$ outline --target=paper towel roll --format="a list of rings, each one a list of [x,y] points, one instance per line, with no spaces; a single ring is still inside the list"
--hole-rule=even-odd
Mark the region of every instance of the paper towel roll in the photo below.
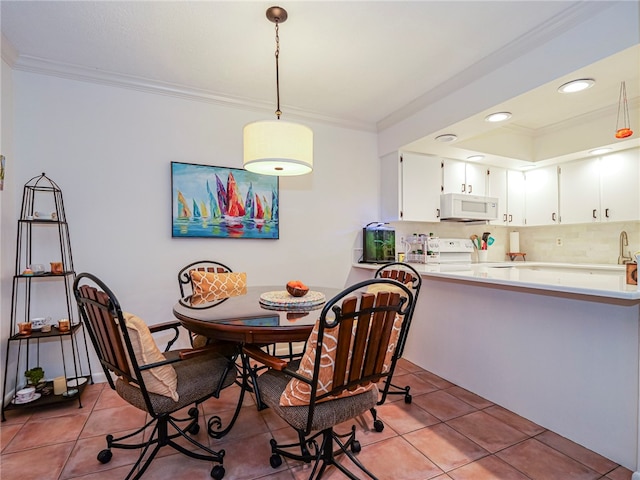
[[[512,253],[519,253],[520,251],[519,238],[519,232],[510,232],[509,237],[509,252]]]

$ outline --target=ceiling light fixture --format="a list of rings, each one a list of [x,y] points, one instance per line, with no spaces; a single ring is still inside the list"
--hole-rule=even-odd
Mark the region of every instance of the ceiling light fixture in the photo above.
[[[477,155],[472,155],[468,157],[467,156],[467,160],[472,161],[479,161],[483,159],[484,157],[484,155],[479,154]]]
[[[621,84],[620,90],[615,137],[620,139],[629,137],[634,134],[630,127],[629,113],[626,90],[626,85],[624,81]],[[619,128],[620,124],[622,128]]]
[[[485,121],[494,123],[497,122],[501,122],[511,118],[512,114],[509,112],[497,112],[488,115],[485,117]]]
[[[561,85],[558,89],[558,93],[574,93],[585,90],[591,87],[595,84],[595,80],[590,78],[583,79],[579,79],[571,81]]]
[[[443,134],[436,137],[435,138],[437,141],[445,143],[453,142],[457,140],[457,136],[454,134]]]
[[[244,168],[249,171],[261,174],[283,176],[303,175],[309,173],[313,170],[313,133],[311,129],[303,125],[281,121],[279,82],[279,24],[287,21],[288,15],[285,9],[277,6],[267,8],[266,15],[269,21],[275,23],[275,30],[276,48],[275,53],[276,75],[276,91],[277,105],[276,112],[277,120],[252,122],[244,126],[243,134]]]
[[[599,148],[589,151],[589,154],[594,155],[599,155],[613,151],[612,150],[612,148],[605,147],[603,148]]]

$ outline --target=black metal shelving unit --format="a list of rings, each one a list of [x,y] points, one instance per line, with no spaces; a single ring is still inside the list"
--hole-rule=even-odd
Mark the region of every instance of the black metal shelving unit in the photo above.
[[[6,352],[2,404],[2,421],[5,421],[5,411],[18,408],[32,408],[64,402],[77,401],[80,409],[82,392],[89,382],[93,383],[86,333],[75,313],[72,288],[75,276],[69,233],[61,190],[55,182],[43,174],[32,178],[24,185],[22,204],[17,233],[15,270],[13,278],[10,331]],[[40,282],[52,282],[63,285],[66,307],[66,317],[70,320],[71,330],[63,332],[54,325],[49,332],[33,331],[28,335],[19,334],[18,323],[29,321],[31,317],[32,294]],[[67,387],[62,394],[54,395],[51,380],[39,385],[40,397],[27,403],[14,403],[14,394],[26,380],[23,372],[40,364],[40,349],[46,346],[59,348],[62,366]],[[47,234],[58,242],[59,249],[58,253],[62,266],[61,273],[32,273],[27,268],[32,265],[34,240],[41,234]],[[48,208],[48,214],[42,216],[35,208]],[[12,365],[16,372],[9,371]]]

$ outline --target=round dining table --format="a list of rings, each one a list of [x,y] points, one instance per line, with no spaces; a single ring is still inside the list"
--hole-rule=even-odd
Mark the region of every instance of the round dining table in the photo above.
[[[314,301],[305,301],[306,297],[290,297],[291,303],[286,302],[287,293],[283,287],[273,286],[248,286],[245,294],[208,302],[190,296],[180,300],[173,308],[174,315],[187,330],[215,340],[235,342],[241,344],[265,344],[306,341],[326,302],[341,292],[343,289],[326,287],[311,287],[308,296]],[[283,299],[282,303],[269,302],[270,295]],[[321,294],[324,299],[321,304],[317,294]]]
[[[240,359],[242,383],[237,405],[233,416],[224,429],[219,416],[213,415],[208,421],[208,434],[214,438],[221,438],[231,430],[241,410],[245,392],[254,392],[258,409],[266,408],[261,399],[256,382],[258,366],[251,367],[249,357],[243,353],[243,345],[260,345],[289,344],[289,357],[293,358],[292,343],[305,342],[308,338],[326,303],[341,292],[340,288],[311,287],[309,293],[303,297],[294,298],[290,296],[283,287],[273,286],[253,286],[247,288],[242,294],[222,299],[209,299],[194,295],[181,299],[173,306],[173,314],[187,330],[218,342],[230,342],[235,345],[234,365],[236,357]]]

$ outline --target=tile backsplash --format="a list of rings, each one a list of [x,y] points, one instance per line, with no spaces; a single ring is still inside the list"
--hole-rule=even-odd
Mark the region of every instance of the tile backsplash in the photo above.
[[[489,261],[493,262],[508,261],[506,254],[509,250],[509,233],[515,231],[519,232],[520,251],[526,253],[527,261],[600,264],[616,264],[618,259],[620,232],[627,231],[629,245],[624,247],[624,255],[631,255],[640,250],[640,220],[631,222],[619,222],[528,227],[510,227],[486,225],[469,225],[445,222],[441,223],[395,222],[391,224],[396,230],[396,252],[405,251],[400,240],[414,233],[431,233],[442,238],[468,238],[473,234],[480,236],[487,230],[496,241],[489,249]]]

